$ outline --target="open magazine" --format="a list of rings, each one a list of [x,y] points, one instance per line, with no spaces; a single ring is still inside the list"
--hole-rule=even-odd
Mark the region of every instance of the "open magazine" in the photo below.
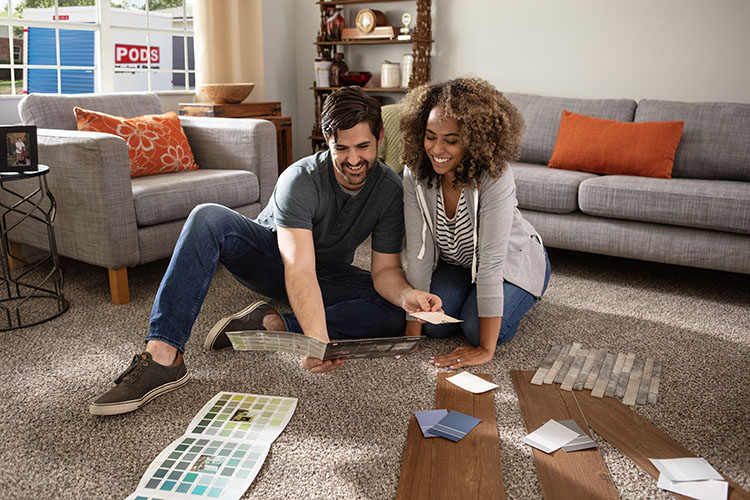
[[[328,343],[297,333],[257,330],[226,332],[235,350],[266,351],[278,351],[312,357],[323,360],[361,358],[369,358],[407,354],[417,347],[425,337],[421,336],[410,336],[347,340],[336,340]]]

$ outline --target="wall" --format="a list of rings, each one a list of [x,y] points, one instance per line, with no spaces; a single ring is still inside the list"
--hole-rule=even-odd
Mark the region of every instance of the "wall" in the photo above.
[[[265,68],[264,74],[265,80],[265,101],[279,101],[282,105],[282,115],[287,116],[292,116],[292,135],[295,141],[308,136],[311,123],[303,125],[301,121],[297,119],[298,113],[297,66],[295,44],[296,38],[294,34],[295,4],[299,4],[301,0],[263,0],[262,8],[263,26],[263,41]],[[306,149],[303,154],[296,154],[303,149],[294,144],[295,157],[299,158],[308,154]]]
[[[750,3],[745,0],[660,0],[656,2],[645,0],[527,0],[521,3],[502,0],[433,0],[432,8],[434,48],[432,60],[432,78],[439,80],[470,73],[486,78],[502,90],[574,97],[605,97],[654,98],[691,101],[729,101],[750,103],[750,65],[747,60],[750,49]],[[309,136],[314,114],[311,86],[313,79],[314,42],[319,26],[319,9],[314,0],[263,0],[264,51],[266,100],[281,101],[283,114],[293,116],[294,156],[300,158],[311,153]],[[361,50],[362,58],[346,55],[352,69],[366,69],[377,72],[383,59],[394,56],[398,61],[407,44],[388,49]],[[15,106],[18,98],[0,96],[0,125],[19,122]],[[398,10],[413,10],[414,1],[374,6],[387,12],[392,24],[398,24]]]
[[[0,96],[0,125],[10,125],[17,124],[21,122],[17,109],[17,104],[22,96]]]
[[[691,101],[725,101],[750,102],[750,3],[745,0],[721,0],[714,2],[699,0],[636,0],[622,1],[578,0],[574,1],[536,0],[517,2],[490,0],[472,2],[477,8],[467,9],[449,0],[437,0],[433,15],[436,46],[434,78],[441,79],[472,72],[485,77],[503,90],[575,97],[607,97],[652,98]]]
[[[502,90],[560,96],[603,98],[607,97],[650,98],[690,101],[725,101],[750,103],[750,3],[745,0],[627,0],[528,0],[521,2],[505,0],[432,0],[434,50],[432,60],[432,80],[441,80],[464,74],[473,74],[487,79]],[[298,113],[295,117],[295,157],[303,156],[311,151],[309,141],[300,138],[308,136],[313,120],[313,97],[309,88],[313,78],[312,62],[315,56],[314,40],[318,29],[319,9],[313,0],[294,0],[296,5],[295,32]],[[375,54],[372,59],[362,60],[355,69],[378,70],[383,54]],[[398,16],[388,16],[392,24],[399,24]]]

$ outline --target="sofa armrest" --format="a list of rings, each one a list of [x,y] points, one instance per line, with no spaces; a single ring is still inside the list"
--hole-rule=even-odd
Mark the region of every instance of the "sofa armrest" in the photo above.
[[[267,120],[205,117],[191,117],[181,116],[180,120],[196,160],[200,168],[216,169],[239,169],[251,171],[258,176],[261,206],[265,206],[275,185],[278,177],[276,135],[275,126]]]
[[[132,193],[127,145],[122,138],[109,134],[51,129],[38,129],[39,162],[49,166],[48,184],[57,204],[55,227],[57,244],[60,254],[85,262],[113,269],[135,265],[140,262],[135,211]]]

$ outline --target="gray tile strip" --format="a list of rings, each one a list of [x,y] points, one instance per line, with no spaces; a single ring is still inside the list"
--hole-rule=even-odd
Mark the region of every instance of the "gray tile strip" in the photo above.
[[[662,370],[663,364],[662,358],[657,358],[654,363],[653,372],[649,389],[647,400],[648,403],[657,403],[658,392]]]
[[[572,347],[572,344],[563,346],[561,351],[558,357],[553,364],[549,371],[546,375],[544,379],[544,384],[550,384],[554,382],[554,378],[566,359],[569,352]]]
[[[643,373],[645,362],[643,359],[636,359],[633,366],[623,400],[622,399],[623,404],[631,406],[635,404],[636,402],[638,391]]]
[[[618,353],[613,370],[606,388],[604,395],[608,397],[614,397],[618,381],[622,372],[626,357],[626,353]]]
[[[592,390],[591,396],[602,398],[606,389],[617,357],[615,353],[609,353],[607,354],[599,375]]]
[[[592,368],[584,385],[584,389],[593,389],[607,355],[607,348],[601,348],[598,352],[594,361]]]
[[[635,353],[628,353],[626,358],[620,378],[619,378],[617,387],[614,395],[618,398],[623,398],[625,394],[627,385],[629,380],[635,358]]]
[[[542,365],[538,368],[531,381],[532,384],[537,385],[542,385],[545,377],[553,365],[555,361],[558,357],[561,351],[562,347],[561,345],[553,345],[546,357],[542,363]]]
[[[578,355],[575,356],[575,360],[573,363],[560,387],[563,390],[571,391],[575,383],[579,376],[587,358],[588,350],[579,350]]]
[[[582,390],[585,382],[587,379],[595,360],[598,351],[595,349],[590,349],[587,355],[586,360],[580,374],[577,379],[573,387],[574,390]]]

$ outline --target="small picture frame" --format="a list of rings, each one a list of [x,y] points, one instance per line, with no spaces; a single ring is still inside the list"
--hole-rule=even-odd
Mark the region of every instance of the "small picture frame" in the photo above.
[[[37,130],[36,126],[28,126],[14,125],[12,126],[0,126],[0,173],[15,172],[34,172],[38,170]]]

